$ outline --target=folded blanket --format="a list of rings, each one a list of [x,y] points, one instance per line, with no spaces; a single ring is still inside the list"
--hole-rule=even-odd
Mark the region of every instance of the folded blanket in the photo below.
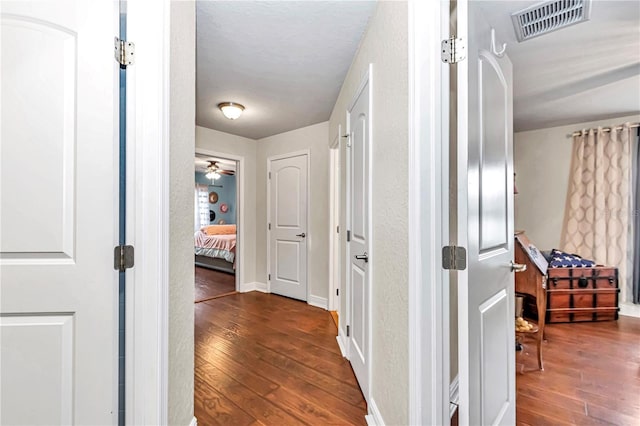
[[[569,254],[564,252],[557,249],[553,249],[550,255],[549,268],[560,268],[581,267],[588,268],[593,267],[597,264],[594,261],[585,259],[577,255],[573,254]]]

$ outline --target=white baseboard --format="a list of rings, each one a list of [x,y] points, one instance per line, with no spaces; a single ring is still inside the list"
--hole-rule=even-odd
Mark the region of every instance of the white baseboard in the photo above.
[[[347,358],[346,345],[346,337],[342,333],[342,329],[338,327],[338,334],[336,337],[337,342],[341,353],[344,358]]]
[[[239,292],[242,293],[253,291],[259,291],[264,293],[268,293],[267,286],[267,284],[259,282],[249,282],[247,283],[241,283]]]
[[[620,310],[619,314],[621,315],[633,317],[640,318],[640,305],[631,303],[632,302],[621,302],[619,306],[620,306]]]
[[[253,291],[257,290],[256,289],[256,282],[249,282],[247,283],[241,283],[239,287],[239,292],[242,293]]]
[[[384,426],[385,423],[375,402],[372,397],[368,406],[368,410],[369,414],[364,417],[366,421],[369,426]]]
[[[450,419],[454,414],[456,409],[459,403],[459,376],[457,375],[450,384],[450,394],[449,398],[450,404],[449,403],[450,411]]]
[[[327,310],[328,303],[327,299],[322,297],[311,295],[309,295],[307,303],[310,305]]]
[[[197,426],[198,423],[196,417],[194,416],[191,421],[189,425],[190,426]]]

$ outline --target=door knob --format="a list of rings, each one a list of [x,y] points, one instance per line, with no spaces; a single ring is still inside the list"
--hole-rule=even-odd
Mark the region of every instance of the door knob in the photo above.
[[[365,253],[361,255],[355,255],[354,257],[359,260],[364,260],[366,264],[367,262],[368,264],[368,256],[367,252],[363,252]]]
[[[511,271],[514,272],[523,272],[527,270],[527,265],[525,264],[518,264],[511,261],[510,263]]]
[[[296,236],[304,238],[306,237],[306,235],[304,232],[300,234],[296,234]]]

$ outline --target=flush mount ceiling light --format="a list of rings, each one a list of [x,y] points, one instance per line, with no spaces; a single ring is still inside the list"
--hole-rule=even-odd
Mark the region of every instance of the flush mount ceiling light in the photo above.
[[[237,103],[231,102],[225,102],[218,104],[218,107],[222,112],[225,117],[231,120],[234,120],[240,117],[245,108],[243,105]]]

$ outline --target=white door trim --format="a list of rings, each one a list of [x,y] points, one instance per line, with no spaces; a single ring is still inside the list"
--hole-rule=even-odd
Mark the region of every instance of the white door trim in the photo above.
[[[448,69],[440,60],[440,41],[448,36],[449,2],[426,2],[411,0],[409,4],[409,195],[408,203],[409,225],[409,424],[449,424],[449,275],[442,269],[441,250],[449,241],[448,218],[449,171],[448,164]]]
[[[271,172],[271,164],[273,161],[305,155],[307,164],[307,204],[306,209],[307,213],[306,217],[307,227],[307,243],[305,246],[305,255],[307,259],[306,284],[307,303],[316,306],[308,302],[312,301],[311,290],[309,286],[309,250],[308,248],[312,240],[313,236],[310,230],[310,213],[311,187],[310,182],[311,178],[310,173],[310,150],[306,149],[287,153],[274,155],[267,158],[267,173],[266,180],[269,182],[269,176]],[[270,232],[268,224],[271,222],[270,210],[271,204],[271,184],[267,183],[267,220],[265,225],[267,246],[267,271],[268,277],[271,273],[270,268],[271,263],[270,236]],[[267,292],[271,293],[271,280],[267,278]]]
[[[339,322],[337,340],[342,354],[346,359],[350,359],[350,343],[346,333],[346,326],[350,321],[351,316],[350,301],[350,280],[348,271],[350,259],[349,254],[349,243],[346,237],[351,228],[350,212],[351,206],[351,153],[347,142],[345,145],[345,201],[344,205],[345,217],[345,221],[343,225],[344,229],[344,252],[343,254],[345,262],[344,284],[343,288],[345,301],[344,309],[338,313],[344,320]],[[345,123],[349,123],[349,114],[347,110],[345,115],[346,119]],[[338,127],[339,135],[343,132],[340,124]],[[341,245],[343,240],[341,236]]]
[[[347,129],[346,134],[351,135],[350,122],[350,113],[364,89],[368,86],[369,106],[369,120],[368,125],[369,139],[368,160],[369,164],[368,171],[368,193],[367,208],[369,215],[367,226],[369,248],[368,257],[369,269],[367,286],[369,290],[367,323],[367,344],[365,357],[368,363],[368,395],[363,395],[369,404],[373,403],[372,398],[372,358],[373,322],[372,303],[374,291],[372,286],[374,270],[374,260],[372,215],[373,209],[372,205],[373,193],[373,146],[374,142],[373,127],[373,83],[372,79],[373,73],[373,64],[370,63],[346,110],[346,123]],[[351,156],[350,151],[347,147],[347,219],[347,230],[351,231],[351,203],[350,199],[352,190],[351,171]],[[349,272],[346,276],[345,288],[347,299],[347,325],[352,323],[350,304],[351,281]],[[346,245],[346,266],[350,269],[351,255],[349,241]],[[345,351],[348,360],[350,356],[351,338],[346,336],[346,346]]]
[[[127,5],[128,37],[145,51],[127,71],[128,171],[127,193],[130,208],[127,214],[127,239],[136,249],[135,267],[127,272],[127,283],[126,402],[126,424],[168,424],[168,310],[169,290],[169,140],[170,72],[170,0],[157,1],[151,9],[145,0],[128,0]]]
[[[237,165],[236,172],[236,198],[237,234],[236,249],[237,253],[236,260],[236,271],[235,290],[239,292],[244,282],[244,261],[245,257],[244,253],[245,243],[245,211],[244,207],[245,185],[245,168],[246,164],[244,156],[235,155],[222,152],[203,149],[195,147],[195,155],[199,154],[236,161]]]
[[[340,163],[340,125],[338,132],[329,147],[329,183],[330,187],[329,198],[329,216],[330,220],[329,233],[329,277],[328,310],[333,311],[339,311],[340,307],[339,296],[336,296],[336,290],[340,288],[340,243],[339,234],[337,231],[340,221],[339,215],[340,197],[340,175],[336,176],[336,171],[339,171]]]

